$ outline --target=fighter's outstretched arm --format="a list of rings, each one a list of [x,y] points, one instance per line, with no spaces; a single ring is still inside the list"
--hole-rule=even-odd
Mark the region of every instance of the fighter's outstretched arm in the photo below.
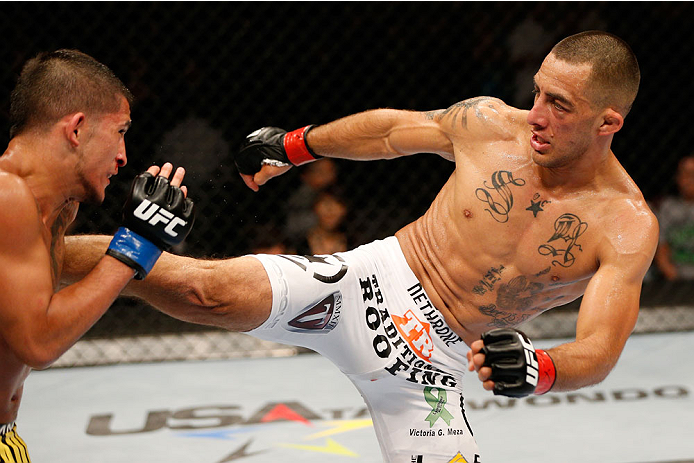
[[[328,157],[353,160],[367,160],[390,159],[420,153],[434,153],[455,162],[455,145],[461,143],[471,143],[491,137],[512,136],[519,121],[525,118],[519,116],[519,111],[506,105],[500,100],[488,97],[477,97],[457,103],[446,109],[426,112],[386,109],[371,110],[348,116],[317,127],[308,126],[288,133],[275,127],[265,127],[250,134],[236,158],[237,165],[246,184],[255,191],[270,179],[285,172],[293,165],[300,165],[320,157]]]
[[[388,159],[420,153],[435,153],[453,160],[453,145],[444,126],[428,113],[390,109],[376,109],[348,116],[324,125],[318,126],[307,134],[307,143],[313,151],[322,156],[354,160],[367,160]]]
[[[188,322],[219,327],[233,331],[247,331],[260,325],[270,313],[272,301],[271,287],[265,270],[257,259],[248,257],[220,260],[195,259],[164,252],[146,278],[140,281],[132,280],[121,294],[140,298],[164,313]],[[88,273],[99,261],[104,254],[110,240],[108,236],[85,235],[65,237],[65,256],[62,279],[67,284],[78,280]]]
[[[264,127],[250,134],[236,157],[236,164],[246,185],[255,191],[269,180],[285,172],[293,165],[300,165],[320,157],[329,157],[354,160],[368,160],[389,159],[424,152],[438,154],[453,161],[453,145],[440,124],[425,113],[390,109],[376,109],[348,116],[321,126],[309,126],[289,132],[275,127]]]

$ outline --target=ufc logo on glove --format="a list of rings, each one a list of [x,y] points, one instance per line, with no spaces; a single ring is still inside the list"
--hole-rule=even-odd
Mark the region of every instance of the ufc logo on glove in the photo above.
[[[523,336],[519,336],[519,340],[524,350],[526,361],[526,382],[533,386],[537,386],[538,376],[539,378],[538,364],[536,354],[534,347],[530,341]]]
[[[174,231],[174,228],[179,225],[185,226],[188,222],[176,216],[170,212],[153,203],[146,199],[143,199],[139,206],[134,210],[133,215],[138,218],[154,226],[161,222],[168,224],[164,229],[167,234],[173,237],[178,236],[178,232]]]
[[[123,224],[114,235],[106,254],[119,260],[134,269],[136,279],[144,279],[156,262],[163,250],[167,250],[183,241],[188,234],[194,222],[194,204],[179,187],[170,185],[167,178],[150,174],[146,172],[137,176],[134,180],[123,210]],[[163,228],[158,224],[167,224]]]

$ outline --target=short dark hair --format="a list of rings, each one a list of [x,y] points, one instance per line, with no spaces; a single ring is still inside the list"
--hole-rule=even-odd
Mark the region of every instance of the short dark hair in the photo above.
[[[567,37],[554,46],[551,52],[558,59],[574,64],[590,64],[592,68],[590,79],[591,98],[595,103],[605,106],[612,106],[625,116],[630,110],[638,91],[640,80],[640,72],[637,58],[627,43],[619,37],[604,31],[586,31]]]
[[[62,49],[52,52],[44,52],[29,60],[23,67],[16,86],[11,95],[10,106],[11,138],[30,128],[48,126],[66,115],[80,111],[90,114],[101,114],[118,111],[120,104],[119,95],[125,97],[132,106],[133,98],[131,93],[109,68],[88,55],[77,50]]]

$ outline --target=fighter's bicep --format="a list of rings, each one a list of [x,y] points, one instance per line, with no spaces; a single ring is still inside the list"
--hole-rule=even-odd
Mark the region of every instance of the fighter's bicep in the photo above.
[[[36,223],[38,218],[16,210],[12,218],[7,214],[2,214],[3,232],[0,241],[0,332],[8,343],[15,346],[24,345],[32,339],[32,333],[39,329],[45,314],[53,293],[53,277],[51,273],[51,260],[40,230]]]
[[[420,153],[432,153],[437,154],[449,160],[453,160],[454,148],[450,135],[441,124],[427,113],[400,111],[398,120],[389,131],[386,141],[389,151],[396,152],[402,155],[408,155]]]
[[[598,331],[604,332],[606,336],[625,341],[633,329],[637,319],[643,278],[651,263],[657,242],[658,234],[657,222],[652,214],[642,211],[626,209],[626,212],[617,210],[610,227],[600,241],[597,257],[599,268],[588,284],[581,306],[577,328],[577,334],[586,336]]]
[[[635,325],[638,317],[641,282],[630,277],[629,272],[617,265],[610,263],[601,266],[589,283],[582,300],[577,321],[576,334],[577,340],[591,338],[603,344],[603,348],[606,354],[613,356],[616,360]]]
[[[468,99],[454,104],[446,109],[427,113],[430,118],[438,123],[444,131],[450,134],[451,138],[455,139],[462,143],[472,143],[492,139],[502,139],[515,137],[518,123],[520,117],[515,109],[507,105],[498,98],[482,96]]]

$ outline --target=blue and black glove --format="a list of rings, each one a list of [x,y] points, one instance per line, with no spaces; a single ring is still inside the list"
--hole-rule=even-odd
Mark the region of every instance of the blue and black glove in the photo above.
[[[163,251],[181,243],[189,233],[194,223],[194,202],[186,197],[180,188],[170,185],[167,178],[145,172],[135,178],[123,209],[123,226],[117,230],[108,248],[106,253],[135,269],[135,278],[140,280],[145,278]]]

